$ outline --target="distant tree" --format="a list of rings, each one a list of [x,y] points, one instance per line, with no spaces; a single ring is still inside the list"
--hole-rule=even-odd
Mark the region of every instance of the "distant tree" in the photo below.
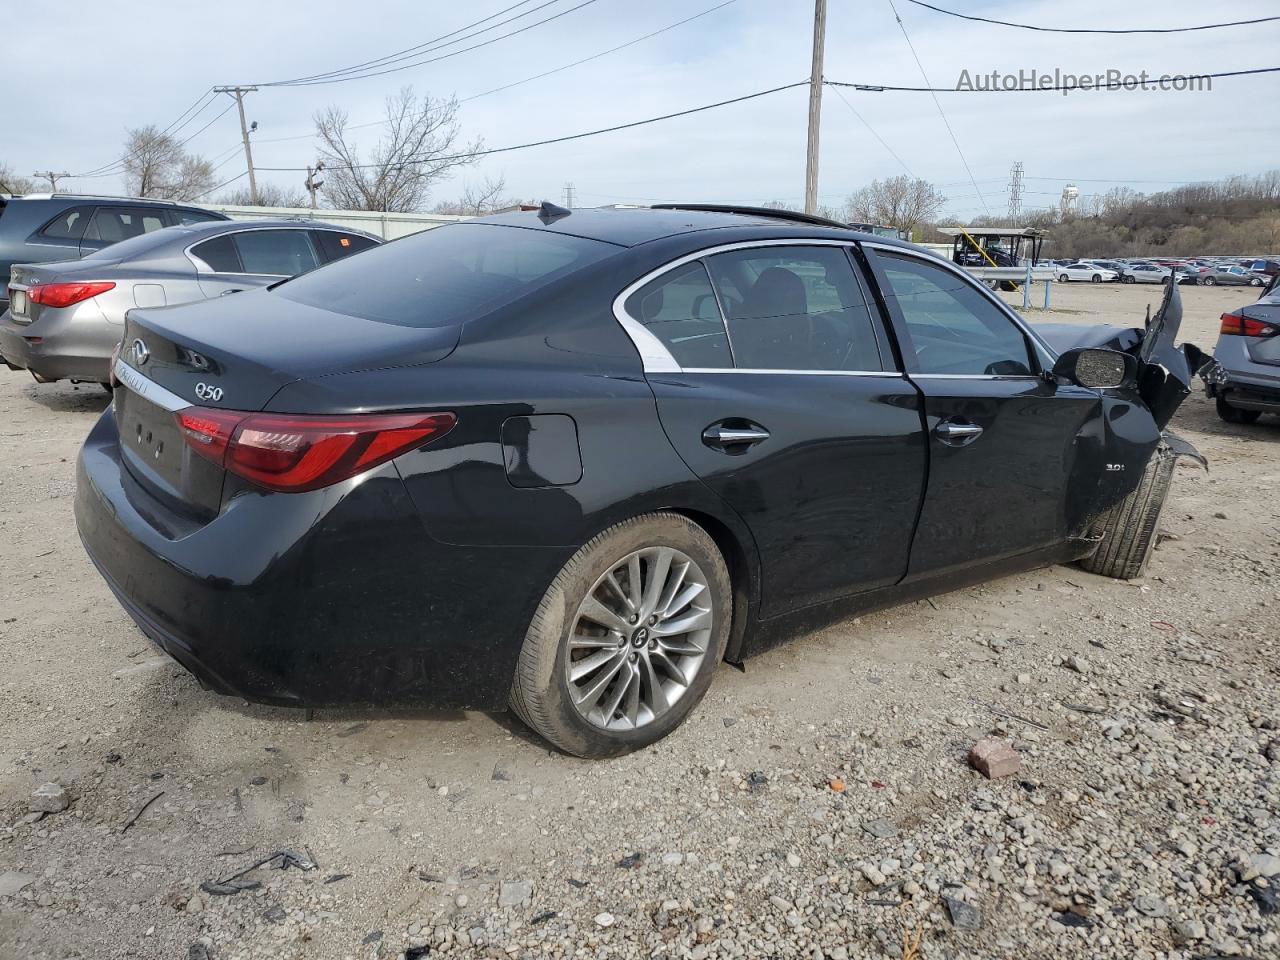
[[[0,163],[0,194],[6,194],[17,195],[35,192],[36,184],[32,179],[16,175],[7,164]]]
[[[289,189],[273,183],[258,183],[257,205],[268,207],[309,207],[310,203],[309,195],[301,189]],[[217,202],[221,204],[240,206],[254,205],[250,189],[246,186],[225,194],[218,198]]]
[[[912,233],[924,222],[933,220],[941,211],[947,199],[933,185],[922,179],[902,175],[881,181],[877,180],[851,194],[846,201],[844,218],[851,221],[890,225]]]
[[[214,185],[213,169],[210,163],[197,155],[186,153],[176,138],[161,131],[153,125],[129,130],[122,159],[127,192],[134,196],[191,201],[209,191]]]
[[[462,142],[456,98],[438,99],[425,95],[418,99],[411,87],[404,87],[397,95],[387,98],[381,138],[371,152],[363,153],[349,135],[347,113],[334,105],[317,113],[314,118],[320,145],[320,155],[325,164],[325,182],[321,192],[334,208],[410,213],[424,208],[433,185],[455,170],[473,163],[483,141]]]
[[[486,178],[481,185],[468,184],[460,198],[453,201],[445,201],[435,205],[433,212],[443,214],[478,217],[518,204],[518,200],[505,194],[505,176],[500,176],[496,179]]]

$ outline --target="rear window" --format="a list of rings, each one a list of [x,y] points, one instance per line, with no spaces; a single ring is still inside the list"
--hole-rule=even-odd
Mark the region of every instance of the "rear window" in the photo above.
[[[416,327],[450,326],[470,320],[614,253],[618,248],[603,242],[523,228],[461,223],[431,229],[383,246],[360,257],[341,260],[276,288],[277,294],[300,303],[363,318]]]
[[[119,261],[139,256],[172,241],[176,235],[190,233],[182,228],[171,228],[164,232],[156,231],[139,235],[94,251],[86,255],[83,259]]]

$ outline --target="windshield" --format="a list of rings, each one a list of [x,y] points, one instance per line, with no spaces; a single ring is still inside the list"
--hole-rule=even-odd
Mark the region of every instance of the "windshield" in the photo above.
[[[362,318],[408,326],[425,327],[450,326],[473,319],[618,251],[612,244],[534,229],[474,223],[458,223],[426,230],[319,269],[275,287],[273,294],[307,305]]]

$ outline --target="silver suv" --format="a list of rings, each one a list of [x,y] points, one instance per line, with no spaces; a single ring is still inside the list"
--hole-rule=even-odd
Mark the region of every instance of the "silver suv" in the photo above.
[[[1255,422],[1264,412],[1280,414],[1280,278],[1276,278],[1256,302],[1222,315],[1220,334],[1214,354],[1217,363],[1206,367],[1203,374],[1208,396],[1215,399],[1218,414],[1226,422],[1247,424]]]

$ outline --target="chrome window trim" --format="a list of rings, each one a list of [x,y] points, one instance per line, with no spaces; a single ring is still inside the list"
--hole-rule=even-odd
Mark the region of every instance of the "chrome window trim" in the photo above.
[[[625,301],[647,283],[681,266],[716,254],[740,250],[779,246],[813,246],[855,248],[858,241],[815,238],[771,238],[711,246],[681,256],[650,271],[628,285],[614,299],[612,308],[614,316],[632,341],[640,355],[644,373],[727,373],[831,375],[902,376],[899,371],[794,370],[726,367],[722,368],[682,368],[664,344],[641,322],[625,310]],[[708,276],[726,332],[726,337],[731,339],[715,285],[708,272]]]
[[[940,266],[954,273],[981,294],[1020,329],[1043,355],[1038,358],[1043,369],[1050,369],[1058,355],[1029,326],[1012,308],[994,293],[957,265],[938,256],[892,245],[866,241],[861,246],[912,259],[934,266]],[[971,376],[969,375],[944,375],[948,376]]]
[[[125,363],[122,358],[117,358],[113,370],[113,375],[134,393],[155,404],[171,412],[190,407],[192,403],[166,389],[143,375],[140,371]]]

